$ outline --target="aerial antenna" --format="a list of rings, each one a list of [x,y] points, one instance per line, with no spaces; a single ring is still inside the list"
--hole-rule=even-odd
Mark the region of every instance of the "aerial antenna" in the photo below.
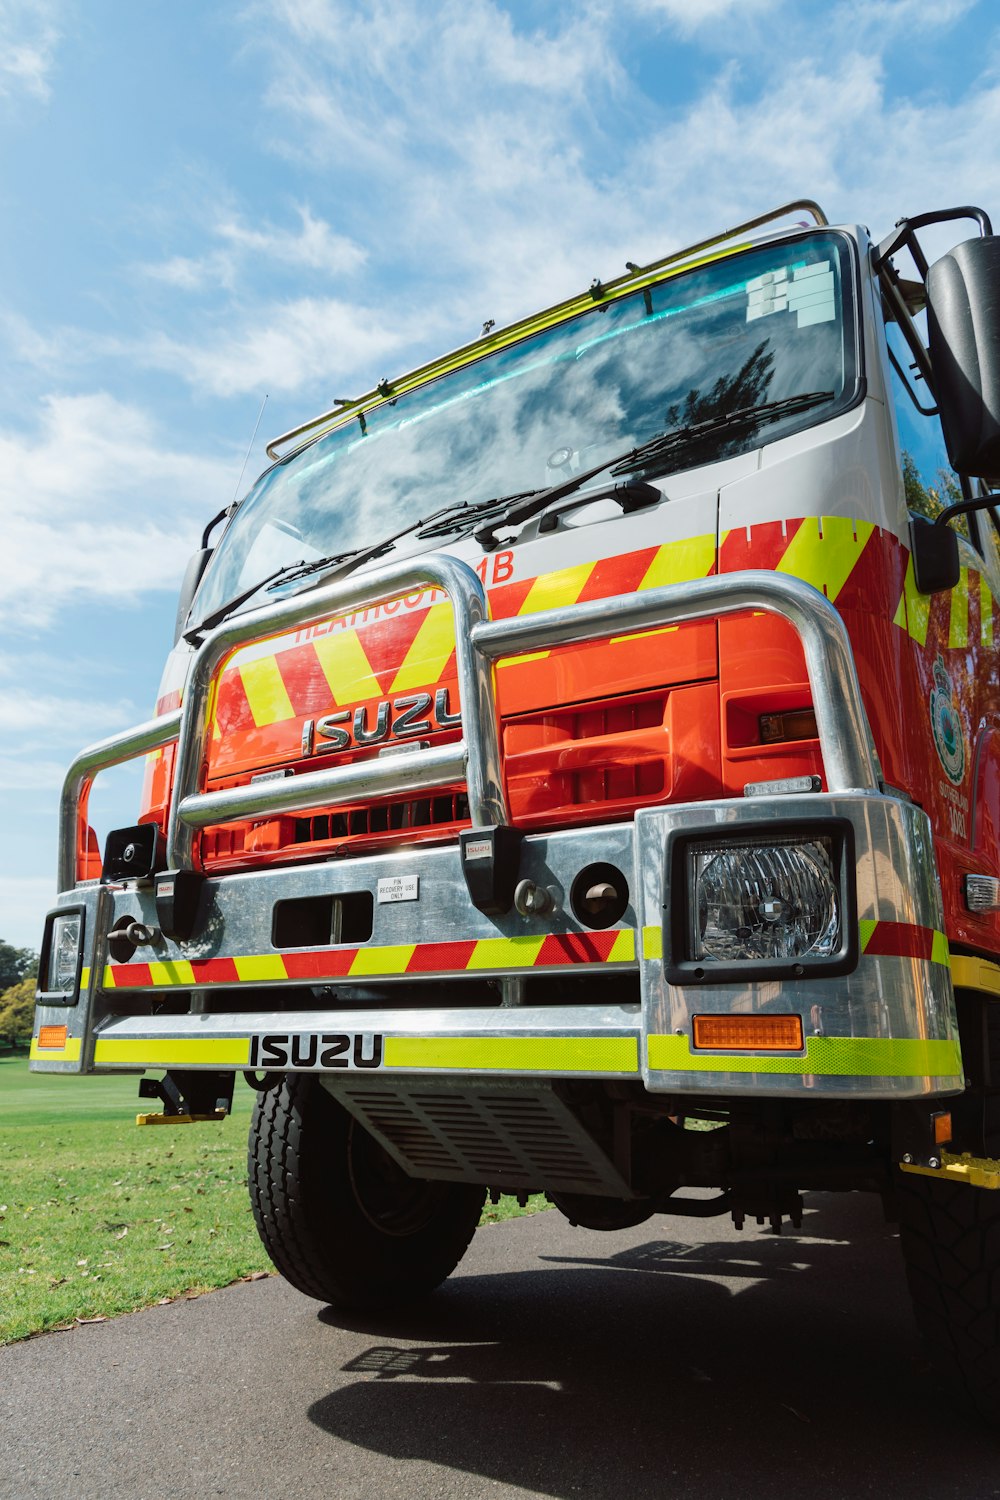
[[[258,414],[241,470],[235,487],[232,505],[236,503],[245,472],[268,398],[268,394],[265,392]]]

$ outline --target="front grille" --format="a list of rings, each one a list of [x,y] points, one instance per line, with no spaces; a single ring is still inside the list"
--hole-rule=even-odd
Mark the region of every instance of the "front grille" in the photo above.
[[[664,690],[509,718],[503,724],[504,768],[513,823],[526,830],[565,827],[589,821],[597,804],[605,818],[627,818],[639,807],[663,799],[669,792],[668,739],[665,728],[670,693]],[[465,790],[451,787],[431,796],[380,802],[305,816],[284,816],[253,823],[212,827],[202,833],[202,860],[205,868],[222,870],[264,861],[347,852],[370,853],[388,844],[457,837],[470,818]],[[292,769],[307,774],[313,763],[299,761]],[[219,784],[232,785],[247,781],[244,775]],[[365,758],[365,752],[355,752],[344,761]]]

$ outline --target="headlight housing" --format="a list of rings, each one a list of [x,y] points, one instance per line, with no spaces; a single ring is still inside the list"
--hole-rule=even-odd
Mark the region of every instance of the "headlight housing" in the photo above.
[[[669,866],[671,957],[667,976],[673,983],[714,982],[734,978],[795,977],[809,972],[828,974],[845,971],[857,963],[857,928],[849,846],[853,845],[850,826],[839,822],[828,830],[757,828],[733,838],[684,835],[676,840]]]
[[[39,997],[40,1003],[76,1005],[78,999],[84,919],[83,910],[79,908],[49,914],[42,950],[43,968],[40,976]]]

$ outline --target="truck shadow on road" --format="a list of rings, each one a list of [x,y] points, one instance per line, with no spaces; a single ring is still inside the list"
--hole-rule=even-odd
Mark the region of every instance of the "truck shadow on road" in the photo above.
[[[343,1382],[309,1409],[311,1421],[337,1438],[400,1459],[420,1459],[542,1494],[563,1497],[717,1496],[738,1490],[742,1500],[775,1496],[937,1495],[956,1493],[955,1440],[960,1433],[962,1494],[979,1497],[1000,1495],[997,1443],[972,1418],[945,1405],[917,1344],[894,1235],[878,1221],[877,1204],[822,1206],[807,1216],[804,1237],[730,1237],[698,1245],[653,1234],[615,1253],[615,1237],[580,1232],[580,1256],[538,1253],[539,1269],[455,1277],[425,1306],[390,1325],[371,1321],[351,1325],[375,1341],[343,1366]],[[843,1238],[860,1213],[863,1236]],[[326,1310],[320,1318],[345,1328],[347,1320]],[[671,1227],[660,1218],[643,1228]]]

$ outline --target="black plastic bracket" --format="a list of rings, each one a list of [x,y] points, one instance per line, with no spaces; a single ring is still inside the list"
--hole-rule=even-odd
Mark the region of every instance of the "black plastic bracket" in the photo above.
[[[194,930],[200,894],[205,877],[196,871],[166,871],[155,878],[155,899],[158,923],[163,935],[182,941],[190,937]]]
[[[514,891],[520,876],[520,856],[522,836],[519,830],[504,825],[464,830],[460,836],[460,848],[463,873],[473,905],[486,915],[504,915],[513,905]]]

